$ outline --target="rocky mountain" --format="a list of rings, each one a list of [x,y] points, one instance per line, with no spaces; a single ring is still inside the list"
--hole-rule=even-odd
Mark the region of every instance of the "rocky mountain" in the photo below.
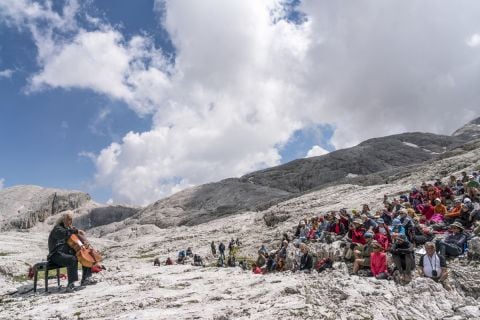
[[[454,136],[462,138],[469,140],[474,139],[480,139],[480,117],[471,121],[461,128],[457,130],[453,133],[453,137]]]
[[[91,202],[91,197],[87,194],[83,192],[44,188],[37,186],[17,186],[0,190],[0,229],[4,230],[13,228],[18,229],[27,229],[32,227],[38,222],[43,222],[49,217],[54,215],[59,212],[67,210],[74,210],[85,206]]]

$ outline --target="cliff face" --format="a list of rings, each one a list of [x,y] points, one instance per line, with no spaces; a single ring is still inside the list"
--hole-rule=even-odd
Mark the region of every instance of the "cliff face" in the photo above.
[[[87,194],[83,192],[44,188],[36,186],[17,186],[0,190],[0,229],[4,230],[11,229],[27,229],[32,227],[38,223],[44,221],[49,217],[66,210],[74,210],[85,205],[91,201],[91,197]]]

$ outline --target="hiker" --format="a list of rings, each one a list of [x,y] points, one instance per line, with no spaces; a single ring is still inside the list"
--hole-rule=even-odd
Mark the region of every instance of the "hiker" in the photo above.
[[[257,265],[254,262],[252,265],[252,272],[255,274],[261,274],[263,273],[261,268]]]
[[[278,271],[282,271],[284,268],[288,253],[288,241],[284,240],[283,240],[281,248],[277,251],[277,263],[276,261]]]
[[[256,265],[261,268],[263,268],[265,265],[267,261],[265,252],[263,250],[259,250],[258,252],[258,256],[256,261]]]
[[[193,265],[196,266],[202,266],[202,267],[204,266],[203,261],[203,260],[200,255],[195,254],[193,257]]]
[[[353,220],[352,224],[349,229],[348,235],[351,240],[352,244],[362,244],[362,245],[366,243],[366,241],[364,237],[365,229],[363,226],[363,221],[357,218]]]
[[[169,257],[167,257],[165,264],[168,265],[173,265],[173,260]]]
[[[434,214],[434,209],[433,207],[428,200],[425,200],[423,204],[424,205],[419,205],[418,208],[423,217],[422,218],[423,221],[427,223],[429,223],[430,222],[432,217]]]
[[[225,245],[222,243],[224,242],[220,242],[218,249],[219,249],[219,254],[223,261],[224,259],[225,261]]]
[[[216,247],[214,243],[214,241],[212,241],[211,244],[211,251],[213,256],[215,257],[216,255]]]
[[[191,247],[188,247],[186,251],[186,257],[193,257],[193,253]]]
[[[405,233],[407,237],[410,242],[413,242],[413,232],[414,224],[412,220],[409,215],[408,217],[408,211],[405,209],[401,209],[399,212],[399,218],[405,230]]]
[[[392,258],[394,262],[396,268],[400,274],[400,281],[410,282],[411,278],[411,272],[414,266],[413,245],[409,242],[404,234],[399,234],[396,239],[392,245],[390,252],[392,253]]]
[[[370,256],[373,251],[372,240],[373,242],[373,234],[370,232],[365,232],[364,236],[367,242],[362,246],[358,246],[356,250],[354,252],[355,258],[353,268],[353,274],[357,274],[361,267],[370,267]]]
[[[455,222],[449,226],[450,234],[443,239],[437,239],[436,244],[437,252],[444,257],[455,257],[463,254],[466,245],[467,239],[465,234],[463,225],[459,222]]]
[[[345,225],[342,223],[340,219],[341,219],[339,215],[335,215],[334,219],[332,223],[329,227],[329,228],[328,232],[332,232],[333,233],[337,236],[341,236],[345,235],[346,231]]]
[[[362,215],[361,217],[363,221],[363,227],[368,231],[373,231],[373,229],[377,227],[377,225],[372,216],[371,213],[366,214],[368,215]]]
[[[377,279],[381,280],[388,278],[388,271],[387,256],[385,252],[383,252],[383,246],[377,241],[373,240],[371,246],[372,244],[373,251],[370,256],[370,267],[372,275]]]
[[[377,220],[378,227],[374,229],[374,234],[373,239],[379,243],[383,248],[384,250],[388,250],[390,242],[389,231],[388,226],[387,228],[383,226],[385,222],[381,218]]]
[[[267,258],[266,267],[267,271],[270,272],[274,271],[275,270],[277,266],[276,261],[276,250],[272,250],[269,254]]]
[[[399,236],[400,235],[405,235],[405,228],[402,224],[400,219],[396,218],[392,220],[392,226],[390,227],[391,237],[392,235],[392,240]]]
[[[232,238],[229,243],[228,246],[229,253],[230,253],[235,245],[235,240]]]
[[[78,262],[75,251],[67,245],[67,241],[73,233],[80,236],[85,236],[85,232],[74,227],[73,224],[73,211],[67,211],[57,220],[55,225],[49,235],[48,242],[49,253],[47,259],[50,262],[63,267],[67,267],[68,282],[66,292],[72,292],[76,290],[74,282],[78,281]],[[82,279],[80,283],[81,286],[89,285],[97,283],[91,278],[92,273],[90,268],[82,267]]]
[[[463,204],[462,203],[460,200],[455,200],[454,203],[454,207],[449,210],[445,215],[445,221],[446,223],[450,223],[454,222],[455,219],[460,218],[460,217],[462,213]]]
[[[447,266],[446,262],[445,257],[436,253],[436,249],[435,244],[431,242],[427,242],[425,245],[426,254],[422,255],[419,260],[419,272],[420,276],[428,277],[437,282],[443,282],[447,279],[448,275]]]
[[[161,266],[160,261],[158,257],[154,259],[154,266],[160,266],[160,264]]]
[[[434,207],[434,213],[430,220],[436,223],[440,223],[443,222],[445,214],[449,213],[445,205],[443,205],[440,198],[436,198],[434,201],[435,206]]]
[[[433,230],[425,226],[420,224],[419,222],[415,220],[412,234],[413,236],[413,242],[416,246],[425,244],[426,242],[431,241],[434,237]]]
[[[309,253],[309,249],[307,245],[301,242],[300,246],[300,250],[302,254],[300,262],[300,265],[299,270],[301,271],[310,272],[313,266],[313,258],[311,254]]]
[[[186,259],[186,254],[185,250],[180,250],[182,251],[179,251],[177,258],[177,263],[182,264],[184,264]]]

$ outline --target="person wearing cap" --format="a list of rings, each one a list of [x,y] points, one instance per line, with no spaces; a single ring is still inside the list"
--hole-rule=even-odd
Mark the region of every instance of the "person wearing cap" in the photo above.
[[[388,270],[387,257],[385,252],[383,252],[383,246],[377,241],[373,240],[372,243],[373,251],[370,256],[370,268],[373,276],[377,279],[388,279]]]
[[[392,222],[392,226],[390,228],[390,232],[392,236],[392,238],[396,238],[399,235],[405,235],[405,229],[401,222],[402,221],[398,218],[394,218]]]
[[[411,278],[411,272],[414,267],[413,245],[409,242],[404,234],[400,234],[395,240],[390,250],[396,268],[400,274],[400,281],[405,282],[410,282]]]
[[[364,237],[365,229],[363,226],[363,222],[361,219],[357,218],[355,219],[354,219],[350,227],[348,232],[348,236],[351,240],[352,244],[359,244],[363,245],[366,243],[366,239]]]
[[[431,242],[427,242],[425,245],[426,254],[422,255],[419,260],[419,272],[420,276],[427,277],[432,279],[437,282],[443,282],[447,279],[448,275],[447,266],[445,257],[436,253],[436,249],[435,244]]]
[[[357,274],[361,267],[370,267],[370,256],[373,251],[372,240],[373,242],[373,234],[370,232],[365,232],[364,235],[366,242],[363,246],[357,246],[356,250],[354,250],[355,259],[354,261],[353,270],[353,274]]]
[[[451,224],[449,228],[451,233],[443,239],[437,239],[436,244],[437,252],[441,255],[445,257],[449,256],[451,257],[455,257],[463,254],[467,239],[467,238],[464,232],[464,226],[459,222],[457,221]]]

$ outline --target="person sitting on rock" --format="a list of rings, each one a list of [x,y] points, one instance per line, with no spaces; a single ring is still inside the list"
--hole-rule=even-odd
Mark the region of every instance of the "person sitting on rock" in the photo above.
[[[377,225],[372,214],[370,213],[361,216],[363,223],[363,227],[368,231],[373,232],[373,229],[377,227]]]
[[[413,242],[413,232],[414,224],[411,217],[408,214],[407,210],[403,208],[404,209],[399,210],[399,218],[402,224],[405,229],[405,234],[410,242]]]
[[[399,234],[396,238],[390,250],[395,266],[399,273],[401,282],[410,282],[411,278],[411,272],[414,267],[413,245],[409,242],[404,234]]]
[[[363,226],[363,222],[362,220],[357,218],[358,219],[354,219],[350,227],[348,232],[348,236],[351,240],[352,244],[360,244],[364,245],[366,242],[366,238],[365,240],[364,234],[366,230]]]
[[[439,223],[443,222],[445,214],[449,213],[445,205],[443,205],[440,198],[436,198],[434,201],[435,204],[434,209],[434,213],[430,220],[435,223]]]
[[[256,259],[256,264],[258,267],[263,268],[265,265],[267,261],[266,255],[264,251],[263,250],[259,250],[258,252],[257,261]]]
[[[374,235],[373,239],[379,243],[382,247],[384,250],[388,250],[390,243],[389,236],[387,235],[387,231],[389,235],[389,231],[388,227],[384,227],[384,224],[383,219],[378,219],[377,222],[378,226],[374,231]]]
[[[191,247],[188,247],[186,251],[186,257],[193,257],[193,253]]]
[[[434,236],[433,230],[426,226],[419,223],[419,222],[415,220],[414,222],[413,235],[413,242],[416,246],[425,244],[426,242],[431,241],[433,240]]]
[[[335,215],[334,219],[331,225],[330,226],[328,231],[335,234],[337,236],[341,236],[345,235],[346,231],[345,225],[340,221],[340,217],[339,215]]]
[[[182,264],[184,264],[186,259],[186,254],[185,250],[180,250],[182,251],[179,251],[177,258],[177,263]]]
[[[421,221],[426,223],[430,223],[432,216],[433,218],[434,212],[434,208],[430,203],[428,200],[425,200],[423,204],[424,205],[419,205],[418,208],[420,211],[420,212],[422,215]]]
[[[158,257],[154,259],[154,266],[160,266],[161,264],[160,265],[160,260]]]
[[[462,213],[463,204],[462,203],[460,200],[455,200],[454,203],[454,207],[449,210],[444,216],[446,224],[447,223],[453,223],[455,219],[460,218],[460,217]]]
[[[370,268],[373,276],[377,279],[388,279],[388,270],[387,255],[383,250],[383,246],[379,243],[373,239],[372,243],[373,251],[370,256]]]
[[[261,268],[257,265],[255,264],[257,263],[252,263],[252,272],[255,274],[262,274],[263,272]]]
[[[306,272],[310,272],[313,267],[313,258],[309,251],[309,249],[307,245],[301,242],[300,246],[300,250],[302,254],[300,261],[300,263],[299,270],[302,271]]]
[[[419,260],[419,275],[430,278],[437,282],[443,282],[447,279],[448,275],[446,260],[444,256],[436,254],[436,249],[435,244],[431,242],[425,243],[425,248],[426,254],[422,255]]]
[[[357,274],[361,267],[370,267],[370,256],[373,251],[372,240],[373,242],[373,234],[369,232],[365,232],[364,236],[367,242],[363,245],[362,246],[358,245],[354,251],[355,258],[353,268],[353,274]]]
[[[402,224],[400,219],[399,218],[395,218],[392,222],[392,227],[391,225],[390,231],[392,239],[393,240],[400,235],[406,235],[405,230],[405,228]]]
[[[467,239],[465,234],[463,225],[459,222],[455,222],[449,226],[450,234],[443,239],[437,239],[436,244],[437,252],[444,257],[456,257],[463,254]]]
[[[167,257],[165,264],[168,265],[173,265],[173,260],[169,257]]]

